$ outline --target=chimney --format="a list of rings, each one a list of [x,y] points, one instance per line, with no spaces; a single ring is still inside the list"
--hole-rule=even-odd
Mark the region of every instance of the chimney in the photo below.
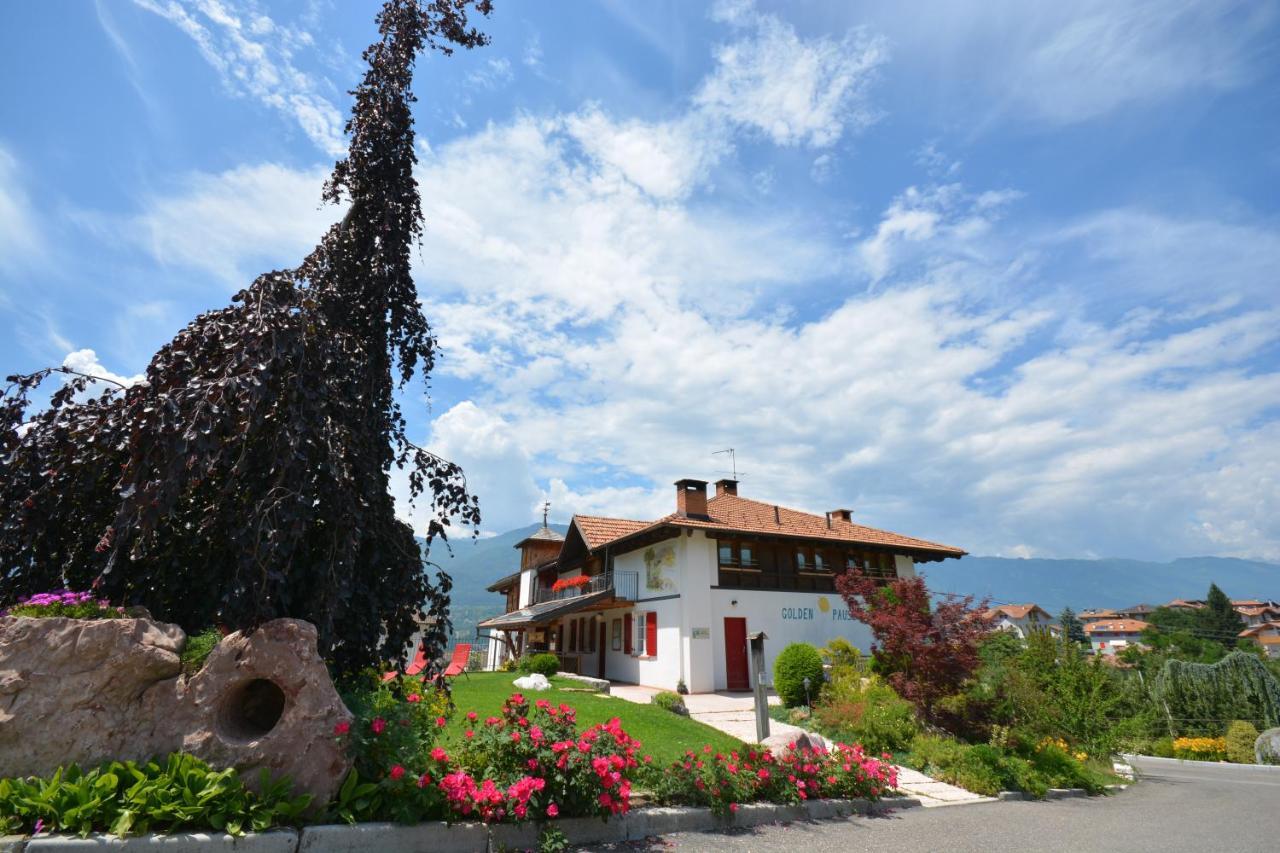
[[[715,484],[717,497],[724,495],[728,495],[737,496],[738,481],[735,479],[724,478],[719,480]]]
[[[832,521],[839,522],[851,523],[853,510],[849,509],[836,509],[829,512],[828,516]]]
[[[681,479],[675,483],[677,492],[676,497],[676,511],[679,516],[704,519],[708,518],[707,508],[706,481],[691,479]]]

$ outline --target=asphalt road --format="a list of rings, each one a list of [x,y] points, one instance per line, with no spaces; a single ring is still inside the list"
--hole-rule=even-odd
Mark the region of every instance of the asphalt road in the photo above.
[[[1000,802],[939,808],[902,810],[887,816],[764,827],[727,833],[694,833],[673,835],[656,842],[615,849],[701,851],[757,851],[761,853],[824,853],[828,851],[947,851],[953,853],[972,851],[1117,851],[1137,853],[1280,851],[1280,768],[1195,764],[1136,759],[1134,764],[1141,777],[1138,783],[1111,796],[1040,802]]]

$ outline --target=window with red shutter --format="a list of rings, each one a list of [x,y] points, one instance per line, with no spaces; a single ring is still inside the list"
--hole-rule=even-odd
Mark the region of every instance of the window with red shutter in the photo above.
[[[625,613],[624,618],[623,634],[624,636],[624,652],[629,655],[633,653],[633,617],[631,613]]]
[[[646,613],[646,653],[650,656],[656,656],[657,652],[657,619],[656,612],[651,612]]]

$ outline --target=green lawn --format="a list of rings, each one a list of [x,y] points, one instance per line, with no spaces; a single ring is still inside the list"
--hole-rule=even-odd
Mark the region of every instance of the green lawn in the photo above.
[[[552,689],[547,691],[520,691],[511,684],[518,674],[485,672],[452,679],[453,697],[457,710],[444,733],[443,745],[448,747],[461,741],[467,725],[465,714],[473,710],[482,718],[499,714],[500,705],[513,692],[523,692],[532,701],[542,697],[555,704],[565,703],[575,708],[581,728],[619,717],[627,733],[642,742],[641,754],[651,754],[655,762],[666,764],[679,758],[689,749],[699,750],[708,742],[716,751],[725,752],[743,748],[742,742],[711,727],[651,705],[644,705],[600,694],[571,691],[584,687],[579,682],[551,677]]]

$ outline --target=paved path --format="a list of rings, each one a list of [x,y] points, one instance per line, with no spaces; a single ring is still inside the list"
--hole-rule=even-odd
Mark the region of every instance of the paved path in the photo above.
[[[722,692],[699,694],[691,694],[684,697],[691,717],[748,743],[756,741],[754,699],[751,694]],[[945,806],[989,801],[989,799],[952,785],[935,780],[915,770],[899,767],[899,786],[903,793],[919,798],[925,807]],[[610,688],[613,696],[646,705],[657,690],[641,686],[615,684]],[[783,735],[793,738],[806,732],[803,728],[771,719],[770,724],[771,736]],[[768,702],[772,705],[780,705],[780,699],[771,691]]]
[[[884,817],[794,824],[723,833],[691,833],[669,836],[660,842],[604,849],[703,851],[751,851],[755,853],[843,853],[849,851],[984,853],[994,850],[1033,851],[1037,853],[1080,853],[1084,851],[1115,851],[1119,853],[1239,853],[1280,850],[1280,769],[1138,759],[1132,761],[1141,779],[1127,790],[1105,797],[1039,802],[992,802],[964,808],[902,810]]]

